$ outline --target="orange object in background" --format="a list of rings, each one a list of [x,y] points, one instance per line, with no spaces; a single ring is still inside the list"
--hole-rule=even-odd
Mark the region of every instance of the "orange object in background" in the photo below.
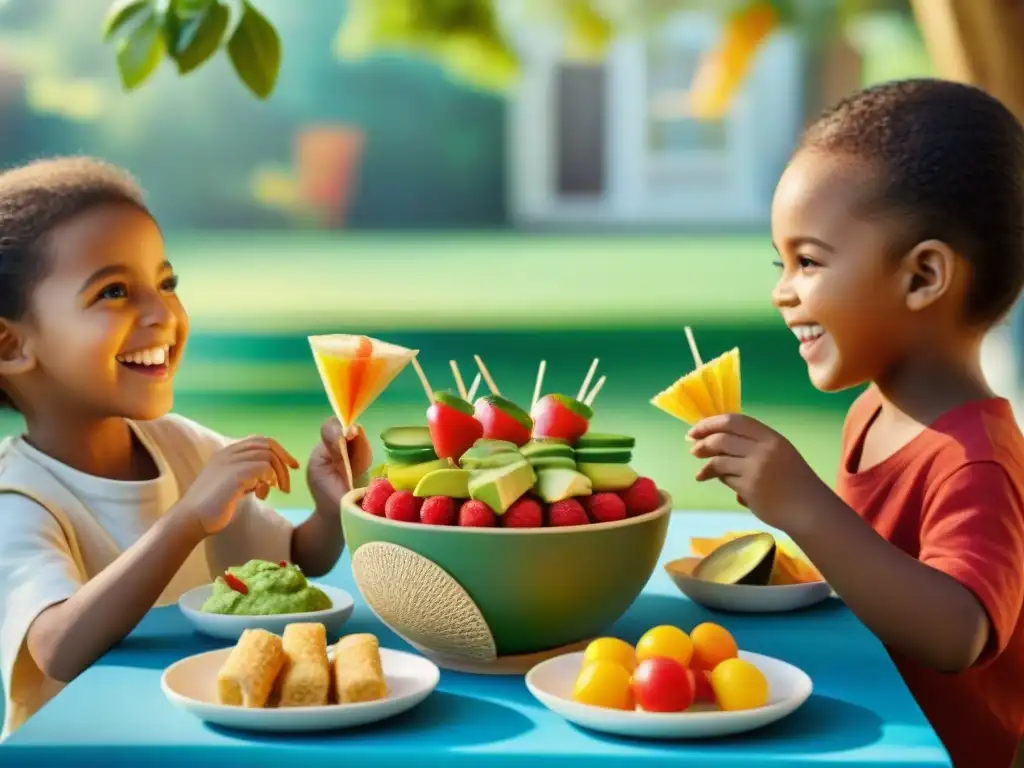
[[[301,131],[295,139],[294,160],[302,202],[316,210],[325,226],[341,227],[344,223],[353,194],[358,169],[365,143],[364,134],[360,130],[343,125],[309,127]]]
[[[693,117],[712,120],[724,118],[729,109],[733,99],[748,73],[756,53],[765,39],[779,25],[778,11],[768,2],[754,2],[730,15],[725,25],[723,35],[719,45],[707,54],[699,65],[690,93],[690,112]]]
[[[777,542],[775,560],[769,585],[781,585],[807,583],[824,581],[824,578],[816,568],[804,558],[784,550],[785,543]],[[751,532],[730,532],[719,538],[712,538],[692,537],[690,541],[693,554],[699,557],[705,557],[725,543],[741,536],[746,535]]]

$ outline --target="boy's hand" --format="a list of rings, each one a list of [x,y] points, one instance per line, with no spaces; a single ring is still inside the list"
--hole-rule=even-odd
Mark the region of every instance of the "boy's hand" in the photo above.
[[[186,511],[197,518],[206,534],[215,534],[227,526],[232,519],[238,502],[245,494],[253,492],[261,499],[265,499],[272,487],[278,487],[285,492],[290,492],[289,468],[296,469],[299,463],[273,439],[259,436],[253,436],[228,445],[214,453],[179,502]]]
[[[307,482],[317,510],[339,513],[341,497],[349,491],[344,462],[339,449],[343,431],[338,418],[332,417],[324,422],[321,429],[321,439],[312,450],[307,470]],[[351,426],[345,435],[353,480],[358,483],[359,478],[370,470],[372,462],[372,450],[363,430],[358,426]]]
[[[778,433],[752,418],[737,414],[716,415],[701,421],[690,430],[688,437],[696,442],[690,451],[696,457],[709,459],[698,473],[696,479],[701,482],[716,478],[737,493],[738,500],[766,523],[789,533],[794,526],[799,527],[813,511],[809,507],[808,500],[813,500],[825,485],[790,442]]]

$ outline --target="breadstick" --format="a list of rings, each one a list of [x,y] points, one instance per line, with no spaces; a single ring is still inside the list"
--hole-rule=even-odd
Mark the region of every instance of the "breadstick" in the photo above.
[[[323,624],[310,622],[288,624],[285,628],[282,642],[287,661],[278,677],[277,690],[278,707],[315,706],[327,706],[330,684],[330,670],[326,646],[326,631]]]
[[[218,698],[221,704],[251,708],[261,708],[265,706],[272,691],[277,677],[286,660],[281,638],[262,629],[245,629],[218,674]]]
[[[388,692],[382,669],[378,640],[373,634],[362,633],[344,636],[338,642],[335,648],[334,670],[338,703],[351,703],[377,700],[385,697]]]

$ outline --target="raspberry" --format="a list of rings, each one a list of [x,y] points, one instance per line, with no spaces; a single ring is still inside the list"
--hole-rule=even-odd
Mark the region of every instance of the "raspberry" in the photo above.
[[[512,504],[501,518],[501,527],[512,528],[530,528],[543,526],[543,508],[534,498],[523,497]]]
[[[384,516],[386,511],[386,503],[395,490],[387,478],[378,478],[371,481],[362,499],[362,509],[371,514],[378,516]]]
[[[493,527],[497,525],[497,518],[492,509],[483,502],[474,500],[470,500],[463,503],[459,511],[458,520],[458,524],[463,527]]]
[[[583,497],[582,503],[591,520],[597,523],[609,522],[626,519],[627,515],[626,505],[617,494],[610,492],[600,492],[587,497]]]
[[[436,525],[453,525],[456,520],[456,507],[452,498],[444,496],[434,496],[426,498],[420,510],[420,521],[425,524]]]
[[[424,499],[415,496],[409,491],[399,491],[392,494],[386,504],[385,512],[388,519],[406,522],[419,522],[419,513]]]
[[[652,479],[640,476],[630,487],[619,494],[625,504],[629,517],[635,516],[653,511],[661,506],[661,499],[656,485]]]
[[[587,524],[590,522],[585,510],[576,498],[571,498],[553,503],[549,510],[549,524],[553,527],[581,525]]]

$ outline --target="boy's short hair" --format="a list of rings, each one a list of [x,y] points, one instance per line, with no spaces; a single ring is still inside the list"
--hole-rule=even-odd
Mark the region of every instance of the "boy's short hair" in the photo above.
[[[97,206],[116,204],[132,205],[148,213],[141,188],[129,174],[107,163],[93,158],[73,156],[39,160],[0,173],[0,318],[20,320],[28,310],[33,288],[46,275],[47,263],[45,249],[47,238],[60,225]]]
[[[933,79],[916,79],[880,84],[855,93],[824,113],[806,131],[799,147],[847,155],[877,167],[881,192],[872,202],[874,210],[906,216],[908,244],[934,238],[946,242],[972,264],[973,274],[965,307],[966,321],[984,326],[995,324],[1010,310],[1024,286],[1024,127],[1002,103],[978,88],[956,82]]]

